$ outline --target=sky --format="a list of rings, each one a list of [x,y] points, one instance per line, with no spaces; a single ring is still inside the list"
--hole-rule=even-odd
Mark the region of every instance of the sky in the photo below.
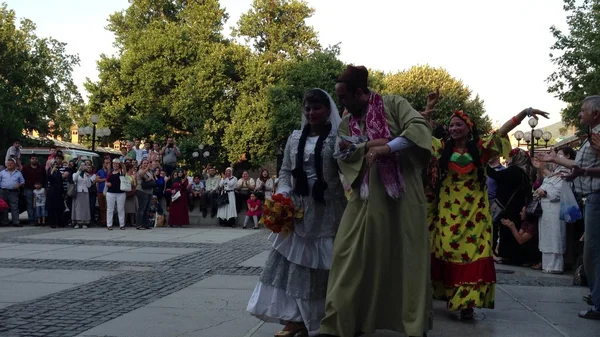
[[[315,9],[315,15],[307,21],[318,31],[321,44],[325,46],[340,43],[342,61],[388,72],[405,70],[414,65],[428,65],[445,68],[484,100],[487,113],[496,124],[501,124],[528,106],[551,113],[551,120],[539,122],[541,127],[560,121],[560,111],[566,105],[548,93],[546,79],[556,69],[549,56],[554,39],[549,30],[552,25],[566,29],[566,18],[562,0],[511,0],[497,1],[465,0],[326,0],[307,0],[308,4]],[[112,54],[116,51],[113,46],[114,36],[105,29],[109,14],[125,9],[129,4],[127,0],[4,0],[20,19],[25,17],[36,23],[38,37],[50,36],[67,43],[67,52],[80,55],[80,65],[74,71],[73,76],[85,97],[82,84],[86,78],[97,80],[96,62],[102,53]],[[253,0],[220,0],[230,17],[225,29],[226,36],[244,12],[250,9]]]

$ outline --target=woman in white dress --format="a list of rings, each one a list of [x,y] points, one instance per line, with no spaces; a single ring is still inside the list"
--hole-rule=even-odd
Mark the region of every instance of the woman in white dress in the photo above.
[[[238,179],[233,175],[233,169],[229,166],[225,171],[224,177],[220,180],[219,187],[222,195],[218,198],[225,198],[224,195],[228,196],[227,197],[228,203],[223,203],[219,205],[217,213],[217,217],[218,217],[222,226],[228,226],[235,227],[235,223],[237,215],[236,201],[235,196],[235,188],[236,188]]]
[[[337,130],[341,120],[334,102],[326,92],[320,89],[312,89],[306,93],[304,100],[304,111],[301,130],[294,131],[287,141],[278,182],[278,193],[291,197],[295,206],[304,211],[303,219],[296,219],[294,232],[288,235],[274,233],[269,236],[273,249],[268,258],[264,269],[249,301],[247,309],[251,314],[264,321],[279,323],[285,327],[274,336],[305,336],[318,330],[325,311],[325,298],[329,271],[332,260],[333,241],[346,204],[343,188],[339,179],[337,162],[334,156]]]
[[[73,198],[72,204],[71,219],[75,229],[77,229],[81,227],[85,229],[91,220],[89,190],[92,184],[91,175],[87,172],[88,170],[87,165],[83,162],[79,163],[78,171],[72,175],[73,183],[75,184],[76,192]]]
[[[566,251],[566,223],[559,218],[562,183],[565,183],[562,177],[563,174],[569,174],[569,169],[562,166],[556,166],[552,172],[545,170],[545,177],[541,186],[535,192],[540,199],[543,214],[540,221],[538,233],[539,237],[539,249],[542,254],[542,263],[541,268],[544,272],[551,273],[562,273],[564,270],[564,255]],[[557,153],[558,157],[574,160],[576,153],[571,147],[561,148]],[[546,164],[538,161],[534,161],[534,166],[539,167]]]

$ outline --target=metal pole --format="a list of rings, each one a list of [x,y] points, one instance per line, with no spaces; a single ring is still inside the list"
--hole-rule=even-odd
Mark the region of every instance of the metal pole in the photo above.
[[[534,129],[533,127],[531,130],[531,148],[530,155],[531,153],[531,158],[534,158],[535,143],[535,139],[533,135]]]
[[[93,126],[92,141],[92,151],[95,151],[95,145],[96,129],[96,125],[94,122]]]

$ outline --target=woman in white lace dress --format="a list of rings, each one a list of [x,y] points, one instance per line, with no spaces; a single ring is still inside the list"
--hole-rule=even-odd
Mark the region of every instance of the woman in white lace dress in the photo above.
[[[294,232],[288,235],[272,233],[269,238],[273,248],[268,258],[264,269],[250,299],[247,310],[263,321],[280,323],[285,327],[274,336],[306,336],[309,332],[316,332],[324,315],[325,298],[329,271],[332,259],[333,242],[346,202],[343,188],[339,179],[337,163],[333,156],[335,148],[337,130],[341,120],[334,102],[326,92],[320,89],[312,89],[305,94],[302,130],[294,131],[288,139],[284,154],[284,158],[279,177],[277,192],[291,197],[295,206],[304,210],[303,219],[296,220]]]
[[[237,215],[236,201],[235,194],[235,189],[237,185],[238,180],[233,174],[233,169],[229,167],[225,171],[225,175],[221,180],[219,184],[220,193],[221,193],[219,198],[227,198],[228,203],[221,203],[218,208],[217,215],[219,219],[222,226],[227,226],[235,227],[235,223]]]

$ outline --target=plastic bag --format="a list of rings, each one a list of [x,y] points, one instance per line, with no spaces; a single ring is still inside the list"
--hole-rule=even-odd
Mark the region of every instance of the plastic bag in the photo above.
[[[569,223],[573,223],[582,218],[582,213],[580,208],[574,195],[569,183],[563,182],[561,189],[560,214],[559,219]]]

